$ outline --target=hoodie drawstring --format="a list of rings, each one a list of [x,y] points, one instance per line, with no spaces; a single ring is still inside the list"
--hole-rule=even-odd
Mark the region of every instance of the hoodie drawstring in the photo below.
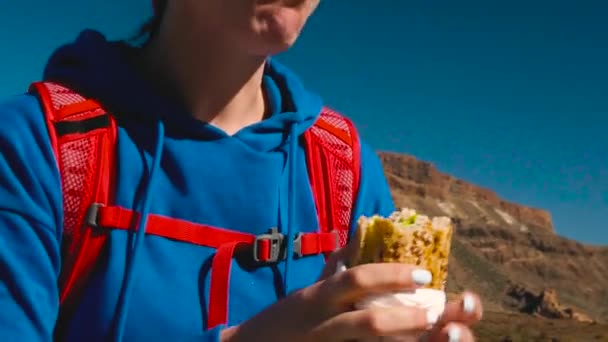
[[[149,178],[142,195],[142,201],[137,204],[136,211],[141,213],[134,241],[130,251],[131,255],[127,255],[127,262],[125,272],[119,297],[115,319],[114,334],[114,341],[118,342],[122,341],[132,293],[137,261],[138,252],[143,244],[151,203],[150,191],[153,187],[156,173],[160,167],[160,163],[162,156],[164,141],[164,125],[160,119],[157,123],[157,134],[156,143],[151,166]]]
[[[149,177],[142,196],[142,201],[136,205],[136,211],[141,214],[134,240],[127,261],[125,272],[125,276],[123,280],[116,312],[112,341],[119,342],[123,340],[126,321],[132,294],[138,255],[144,240],[151,203],[150,190],[154,187],[155,177],[158,171],[162,157],[164,138],[164,126],[160,120],[157,125],[157,141],[154,152]],[[294,241],[297,230],[295,226],[296,218],[296,181],[298,137],[297,132],[297,123],[292,123],[289,129],[289,148],[287,156],[287,191],[280,202],[281,222],[286,225],[286,255],[292,256],[294,252]],[[290,293],[289,277],[294,258],[289,257],[285,259],[283,285],[285,294]],[[287,211],[285,216],[285,206]]]
[[[288,170],[288,204],[287,226],[286,247],[286,254],[287,256],[284,267],[284,279],[283,284],[285,296],[290,293],[289,282],[289,274],[293,261],[294,246],[293,242],[295,238],[296,230],[294,226],[296,221],[295,219],[296,211],[296,183],[297,151],[298,144],[297,127],[297,123],[293,122],[290,128],[289,137],[290,141],[288,155],[287,157],[289,165]]]

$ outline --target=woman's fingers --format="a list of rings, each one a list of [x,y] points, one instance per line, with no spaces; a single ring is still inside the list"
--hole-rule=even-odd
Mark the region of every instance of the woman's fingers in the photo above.
[[[438,323],[439,326],[444,325],[450,322],[458,322],[467,325],[471,325],[476,323],[482,318],[483,310],[480,298],[476,295],[466,291],[461,298],[455,301],[448,303]]]
[[[475,340],[474,336],[469,327],[463,324],[457,323],[450,323],[443,327],[442,329],[433,331],[424,341],[439,342],[474,342]]]
[[[330,277],[334,275],[340,267],[340,266],[344,267],[344,260],[350,260],[352,253],[352,247],[350,244],[332,253],[329,257],[326,263],[321,275],[319,279],[321,280],[325,280]]]
[[[320,325],[315,329],[312,335],[315,341],[341,341],[358,340],[372,337],[405,335],[422,332],[430,328],[436,321],[437,317],[428,314],[426,310],[417,308],[405,307],[383,308],[371,308],[363,310],[349,311],[333,317]]]
[[[360,248],[359,244],[352,242],[348,244],[330,254],[325,266],[320,277],[320,280],[324,280],[334,275],[339,265],[342,265],[349,260],[352,260],[357,254]]]
[[[429,271],[414,266],[394,263],[378,263],[357,266],[334,275],[325,280],[318,288],[319,299],[336,304],[339,309],[345,306],[350,306],[358,301],[371,295],[384,293],[398,290],[402,291],[423,286],[431,282],[432,276]]]

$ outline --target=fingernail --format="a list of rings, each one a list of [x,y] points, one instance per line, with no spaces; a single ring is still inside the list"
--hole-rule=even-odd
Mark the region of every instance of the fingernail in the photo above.
[[[341,272],[346,271],[346,268],[347,269],[345,265],[342,261],[339,261],[337,262],[336,273],[340,273]]]
[[[460,328],[456,327],[457,326],[453,326],[449,328],[448,332],[449,342],[459,342],[461,337],[461,333]]]
[[[427,323],[428,325],[432,325],[431,326],[436,324],[439,318],[439,315],[435,312],[430,310],[426,312]]]
[[[412,273],[412,278],[414,282],[418,285],[425,285],[429,284],[432,280],[432,273],[426,270],[414,270]]]
[[[468,314],[472,314],[474,312],[475,308],[475,300],[473,296],[469,294],[465,294],[463,298],[463,311]]]

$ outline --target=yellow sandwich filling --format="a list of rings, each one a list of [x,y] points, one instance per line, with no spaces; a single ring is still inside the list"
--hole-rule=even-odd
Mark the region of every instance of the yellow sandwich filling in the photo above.
[[[419,214],[413,210],[405,208],[387,217],[374,216],[370,218],[364,217],[359,218],[356,238],[360,247],[358,253],[352,261],[352,265],[381,262],[392,262],[412,264],[425,268],[433,274],[433,282],[426,287],[438,289],[443,289],[445,285],[452,234],[452,227],[451,220],[446,217],[431,218]]]

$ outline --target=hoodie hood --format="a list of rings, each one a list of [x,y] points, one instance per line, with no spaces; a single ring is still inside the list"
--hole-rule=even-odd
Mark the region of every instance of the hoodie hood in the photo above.
[[[133,64],[134,58],[139,49],[121,41],[108,41],[101,33],[85,29],[74,42],[61,47],[53,53],[44,71],[44,80],[60,83],[77,90],[87,97],[96,99],[121,120],[134,120],[154,126],[157,119],[161,118],[167,129],[167,134],[200,139],[221,139],[228,135],[208,124],[194,119],[191,114],[171,98],[162,94]],[[320,97],[306,90],[297,76],[275,60],[269,59],[266,66],[263,83],[269,98],[272,114],[270,118],[244,128],[234,136],[257,150],[266,151],[276,149],[285,143],[287,133],[293,125],[298,136],[315,123],[322,107],[322,101]]]

